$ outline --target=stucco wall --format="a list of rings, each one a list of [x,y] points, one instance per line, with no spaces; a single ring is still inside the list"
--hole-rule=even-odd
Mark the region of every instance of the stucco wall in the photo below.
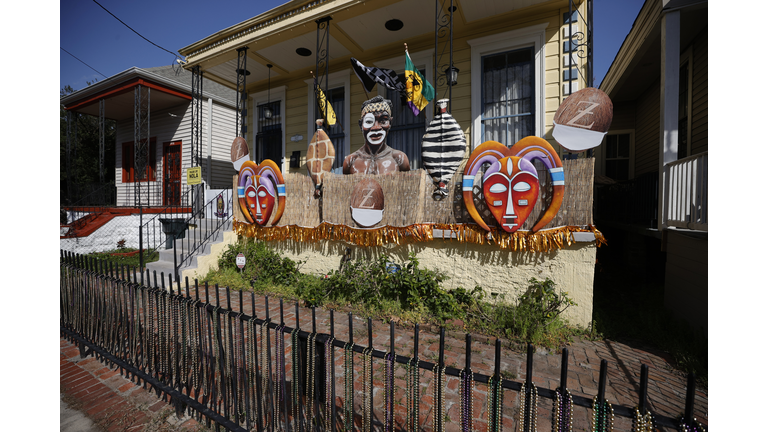
[[[470,289],[478,285],[491,293],[506,294],[506,300],[513,300],[526,289],[528,280],[533,277],[542,280],[548,277],[554,281],[558,289],[566,291],[578,306],[567,309],[565,316],[571,323],[586,327],[592,319],[594,268],[596,253],[595,243],[576,243],[560,250],[544,253],[516,252],[504,251],[492,247],[446,240],[435,240],[431,242],[366,248],[350,246],[343,242],[323,241],[312,243],[301,243],[294,241],[266,242],[282,256],[297,260],[304,261],[300,271],[310,274],[324,274],[337,269],[346,248],[350,247],[353,259],[362,258],[374,258],[384,253],[399,263],[407,261],[410,252],[415,252],[421,267],[444,272],[451,278],[442,285],[447,289],[462,287]]]

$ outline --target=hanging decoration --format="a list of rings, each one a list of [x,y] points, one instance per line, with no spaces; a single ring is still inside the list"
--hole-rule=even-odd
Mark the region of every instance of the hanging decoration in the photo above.
[[[239,172],[242,166],[242,164],[250,159],[249,150],[247,143],[243,137],[236,137],[233,141],[231,147],[231,160],[233,164],[235,170]]]
[[[509,233],[493,229],[489,232],[469,224],[419,224],[403,227],[383,227],[371,229],[356,229],[344,225],[325,223],[313,228],[294,225],[286,226],[276,226],[260,230],[258,226],[234,220],[233,229],[237,235],[268,241],[279,241],[292,240],[300,242],[314,242],[322,240],[342,241],[365,247],[412,242],[433,241],[433,230],[441,230],[445,232],[445,237],[461,243],[494,244],[501,249],[514,251],[545,252],[561,249],[566,246],[571,246],[574,241],[572,233],[579,232],[594,233],[598,247],[606,242],[602,233],[593,226],[584,227],[566,226],[534,233],[520,232]]]
[[[649,410],[645,410],[645,414],[641,414],[639,406],[634,408],[633,424],[632,431],[635,432],[651,432],[655,431],[653,415]]]
[[[441,99],[436,102],[439,111],[430,122],[422,139],[422,164],[433,180],[435,187],[432,198],[439,201],[448,196],[447,185],[464,158],[466,151],[466,138],[461,128],[451,114],[447,112],[448,99]]]
[[[502,415],[501,410],[503,399],[503,389],[501,379],[502,378],[490,376],[488,382],[487,398],[488,426],[488,432],[502,432]]]
[[[417,432],[420,430],[419,425],[420,383],[419,358],[417,356],[409,359],[406,365],[406,430],[410,432]]]
[[[277,199],[278,203],[273,225],[277,223],[282,215],[285,207],[285,184],[281,173],[276,163],[268,159],[257,165],[252,161],[246,161],[242,164],[238,178],[238,201],[242,212],[247,222],[266,225],[269,221]]]
[[[599,89],[589,87],[578,91],[566,98],[556,111],[553,121],[554,126],[552,136],[558,143],[570,152],[579,152],[599,146],[611,125],[613,113],[613,105],[611,99]]]
[[[609,432],[613,431],[614,415],[612,406],[607,400],[599,401],[596,395],[593,399],[592,410],[592,432]]]
[[[346,342],[344,349],[344,430],[347,432],[352,432],[354,429],[353,413],[354,405],[354,383],[353,344],[350,342]]]
[[[535,385],[531,383],[530,387],[526,387],[526,383],[523,383],[521,388],[519,400],[518,427],[518,432],[529,432],[527,431],[537,432],[536,417],[536,412],[538,400],[538,391]]]
[[[570,390],[559,388],[555,390],[555,397],[553,401],[553,430],[557,432],[572,432],[573,427],[572,412],[573,402]]]
[[[474,432],[474,419],[473,412],[474,390],[474,386],[473,373],[471,369],[466,370],[461,370],[460,375],[461,420],[462,432]]]
[[[445,432],[445,372],[445,368],[435,364],[433,368],[433,399],[434,403],[433,412],[433,432]]]
[[[324,174],[331,172],[336,154],[334,146],[327,134],[322,128],[322,119],[316,120],[317,128],[308,147],[306,164],[309,175],[315,185],[314,196],[319,197],[322,192],[322,186]]]
[[[546,212],[530,231],[535,232],[539,230],[553,219],[557,213],[563,200],[565,186],[562,163],[556,152],[546,140],[532,135],[520,140],[510,148],[496,141],[486,141],[475,149],[470,156],[465,168],[462,188],[465,205],[472,219],[485,230],[491,230],[480,216],[475,206],[473,196],[474,178],[484,163],[490,163],[491,167],[485,173],[482,180],[484,196],[488,207],[501,228],[506,232],[513,233],[519,229],[531,213],[538,196],[539,183],[537,172],[531,160],[538,159],[548,168],[553,188],[552,200]]]
[[[384,193],[379,183],[369,177],[360,181],[354,188],[352,193],[350,206],[352,219],[361,227],[371,227],[382,221],[384,209]]]

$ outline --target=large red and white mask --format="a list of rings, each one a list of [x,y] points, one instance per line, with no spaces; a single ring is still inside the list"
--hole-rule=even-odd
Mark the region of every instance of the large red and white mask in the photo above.
[[[486,172],[483,178],[483,192],[488,207],[501,228],[510,233],[516,231],[527,219],[531,213],[539,194],[539,182],[535,167],[530,161],[517,157],[506,157],[494,163]]]
[[[246,187],[246,200],[250,214],[258,225],[266,225],[272,213],[276,199],[276,195],[271,182],[267,177],[256,176],[251,179],[255,179],[255,183]]]
[[[492,230],[483,220],[474,204],[473,190],[475,176],[486,163],[492,165],[483,176],[483,189],[486,202],[492,214],[503,230],[510,233],[519,229],[530,215],[539,195],[539,185],[537,172],[532,162],[533,158],[541,161],[548,170],[552,188],[551,202],[541,217],[529,231],[536,232],[553,220],[559,209],[564,197],[565,181],[562,163],[556,152],[546,140],[532,135],[522,139],[509,148],[497,141],[486,141],[475,149],[470,156],[465,167],[462,185],[463,200],[469,214],[478,225],[488,231]]]

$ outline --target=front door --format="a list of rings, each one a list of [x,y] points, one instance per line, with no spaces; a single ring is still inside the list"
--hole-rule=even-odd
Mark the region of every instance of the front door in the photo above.
[[[174,142],[168,142],[164,143],[163,152],[163,205],[173,205],[177,206],[181,204],[181,140]]]

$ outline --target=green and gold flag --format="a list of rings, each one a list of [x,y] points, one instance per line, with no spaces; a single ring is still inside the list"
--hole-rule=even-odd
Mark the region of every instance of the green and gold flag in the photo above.
[[[406,99],[416,117],[422,111],[435,96],[435,91],[433,87],[421,74],[415,67],[406,49],[405,75],[406,85]]]

